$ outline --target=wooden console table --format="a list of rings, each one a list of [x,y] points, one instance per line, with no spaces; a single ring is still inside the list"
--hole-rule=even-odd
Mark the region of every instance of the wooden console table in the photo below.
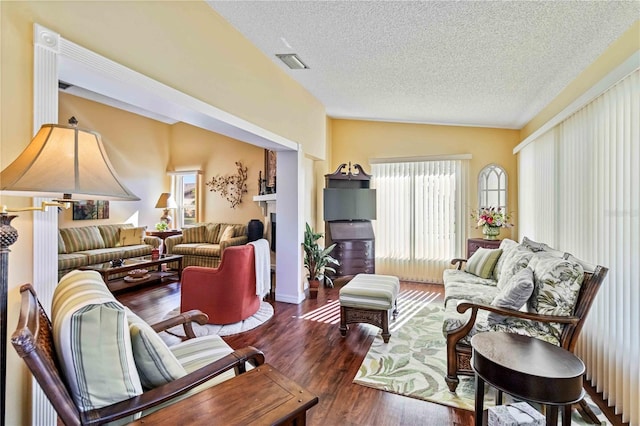
[[[148,425],[161,426],[188,425],[192,426],[217,424],[224,425],[283,425],[302,426],[306,424],[306,411],[318,403],[318,397],[289,379],[269,364],[264,364],[252,370],[175,403],[140,419],[129,425]]]
[[[479,248],[498,249],[502,240],[488,240],[480,238],[469,238],[467,242],[467,259],[469,259],[475,252]]]

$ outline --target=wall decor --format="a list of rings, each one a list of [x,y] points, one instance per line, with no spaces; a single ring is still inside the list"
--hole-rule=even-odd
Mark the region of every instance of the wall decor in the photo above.
[[[237,174],[222,176],[217,175],[209,181],[205,183],[211,192],[219,192],[220,196],[224,198],[231,203],[231,207],[234,208],[242,202],[243,195],[248,192],[246,183],[248,174],[247,173],[247,167],[243,167],[242,162],[235,162],[237,169]]]
[[[109,219],[109,201],[105,200],[87,200],[73,203],[73,220],[84,220]]]
[[[265,149],[265,193],[276,193],[276,180],[277,168],[276,170],[277,162],[277,155],[276,151],[268,150]]]

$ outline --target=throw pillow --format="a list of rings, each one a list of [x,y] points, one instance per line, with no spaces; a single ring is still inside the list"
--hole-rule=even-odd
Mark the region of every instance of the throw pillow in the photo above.
[[[521,245],[516,245],[515,247],[504,254],[504,260],[502,263],[500,273],[498,278],[497,287],[501,290],[511,278],[514,275],[528,266],[529,262],[534,254],[530,249]]]
[[[196,226],[185,228],[183,228],[182,233],[182,243],[201,243],[205,242],[206,225],[199,225],[201,226]]]
[[[510,278],[504,287],[497,294],[491,304],[493,306],[515,310],[519,310],[524,306],[531,296],[534,288],[534,283],[533,270],[527,267],[521,270]],[[502,320],[504,316],[491,312],[487,315],[489,324],[493,324]]]
[[[118,247],[144,244],[144,239],[146,227],[137,227],[135,228],[120,228],[119,233],[119,239],[117,245]]]
[[[220,238],[220,242],[227,240],[228,240],[234,237],[234,227],[232,226],[227,226],[222,233]]]
[[[494,249],[478,248],[476,252],[468,259],[465,267],[465,271],[482,278],[486,279],[490,277],[495,266],[502,253],[502,249]]]
[[[186,375],[186,371],[171,351],[149,324],[144,321],[131,311],[126,308],[127,318],[129,325],[133,354],[134,359],[142,385],[146,388],[153,388],[168,383]]]
[[[60,229],[60,233],[63,239],[67,252],[68,253],[73,253],[81,251],[106,248],[101,234],[96,226],[82,226],[84,227],[68,228],[64,228]]]
[[[96,409],[141,394],[142,388],[134,360],[124,306],[116,300],[106,286],[100,274],[95,271],[76,271],[66,274],[55,288],[52,303],[52,321],[54,344],[73,399],[80,411]]]

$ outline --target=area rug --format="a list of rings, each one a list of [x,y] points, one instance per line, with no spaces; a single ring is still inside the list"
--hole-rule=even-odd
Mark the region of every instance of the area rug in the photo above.
[[[250,317],[242,321],[236,323],[224,325],[207,324],[205,325],[193,324],[193,329],[196,336],[216,335],[223,336],[227,336],[237,334],[251,330],[259,326],[267,321],[273,316],[274,312],[273,306],[269,303],[265,301],[261,301],[260,307],[256,313]],[[167,332],[173,335],[183,337],[185,336],[184,329],[182,326],[177,326],[167,330]],[[176,308],[168,313],[165,318],[169,318],[179,314],[179,308]]]
[[[440,302],[432,302],[409,309],[410,318],[406,318],[406,309],[401,311],[396,329],[390,327],[392,335],[388,344],[384,344],[380,333],[376,336],[354,380],[357,384],[410,397],[468,410],[474,411],[475,391],[473,377],[461,377],[455,394],[450,392],[444,379],[446,372],[446,342],[442,332],[443,308]],[[490,390],[485,393],[485,407],[495,406],[494,389],[488,386]],[[588,398],[588,403],[605,425],[609,424],[597,406]],[[579,425],[589,424],[584,421],[578,412],[574,409],[571,420]]]

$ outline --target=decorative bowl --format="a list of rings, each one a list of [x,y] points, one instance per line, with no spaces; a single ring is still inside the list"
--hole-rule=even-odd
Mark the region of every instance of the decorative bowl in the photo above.
[[[136,269],[129,272],[128,273],[129,276],[133,278],[141,278],[145,276],[148,272],[148,270],[146,269]]]

